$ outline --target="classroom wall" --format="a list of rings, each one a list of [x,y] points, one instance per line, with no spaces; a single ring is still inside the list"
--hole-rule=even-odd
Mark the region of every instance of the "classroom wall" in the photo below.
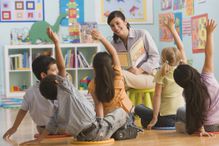
[[[216,20],[217,24],[219,24],[219,18],[218,11],[219,1],[217,0],[206,0],[206,2],[201,4],[198,3],[198,0],[193,0],[195,1],[194,6],[194,16],[206,13],[208,13],[208,17],[213,19]],[[186,54],[188,58],[193,60],[193,66],[200,71],[201,71],[203,66],[204,60],[204,53],[200,53],[194,54],[192,52],[192,40],[191,36],[187,36],[183,37],[183,43],[186,50]],[[214,58],[215,74],[218,81],[219,79],[219,62],[217,58],[219,55],[219,48],[218,50],[219,44],[219,27],[217,27],[215,33],[215,37],[214,41],[215,47]],[[156,37],[158,44],[160,50],[165,47],[171,46],[175,44],[173,43],[171,43],[159,42],[159,34],[156,34]],[[156,15],[156,21],[158,21],[158,14],[163,13],[170,12],[174,12],[172,11],[174,10],[168,11],[161,11],[160,6],[160,0],[156,0],[154,1],[156,6],[159,7],[157,13],[155,11]],[[189,18],[191,17],[186,17],[183,13],[183,18]],[[156,29],[158,29],[158,25],[156,23],[155,25]],[[183,12],[183,10],[179,11],[174,11],[175,12]]]
[[[32,24],[33,23],[0,23],[0,33],[1,31],[0,40],[0,95],[4,95],[4,86],[5,82],[4,78],[5,74],[4,67],[4,45],[10,44],[10,30],[13,28],[21,28],[26,27],[30,28]],[[159,51],[161,51],[161,49],[165,47],[175,45],[172,43],[168,43],[160,42],[159,39],[159,32],[158,15],[161,13],[168,12],[170,11],[161,11],[160,6],[160,0],[154,0],[153,9],[154,7],[154,22],[153,24],[145,25],[146,24],[131,25],[133,28],[146,29],[150,32],[156,43],[158,47]],[[219,5],[219,1],[215,0],[205,0],[208,1],[204,4],[200,4],[198,5],[196,1],[195,4],[195,15],[204,13],[208,13],[210,18],[214,18],[219,24],[219,16],[216,12],[217,7],[215,6]],[[53,0],[51,5],[51,0],[44,0],[45,4],[45,20],[51,24],[53,24],[58,16],[59,14],[59,0]],[[200,70],[201,70],[204,58],[204,54],[192,54],[191,43],[191,37],[184,37],[183,42],[185,46],[187,55],[189,59],[193,59],[193,66]],[[93,22],[97,19],[95,13],[96,7],[95,7],[99,0],[84,0],[85,14],[85,21],[88,21]],[[102,25],[98,25],[98,29],[110,40],[112,35],[112,33],[108,25],[106,25],[100,24]],[[219,50],[217,49],[217,45],[219,48],[219,41],[216,41],[217,40],[219,39],[219,29],[218,27],[215,34],[215,51],[214,55],[215,59],[217,54],[219,55]],[[215,73],[218,80],[219,80],[219,62],[216,62],[216,58],[215,60]]]

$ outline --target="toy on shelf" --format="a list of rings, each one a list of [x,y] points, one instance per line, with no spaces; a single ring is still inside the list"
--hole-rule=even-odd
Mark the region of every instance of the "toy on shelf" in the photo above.
[[[35,22],[32,26],[29,32],[29,35],[31,43],[33,44],[37,43],[38,39],[39,40],[42,42],[51,42],[51,41],[48,36],[47,33],[47,28],[50,27],[51,27],[52,30],[57,33],[59,30],[59,25],[62,20],[63,19],[68,15],[64,13],[62,14],[60,14],[60,15],[57,19],[54,25],[53,26],[48,23],[49,22],[43,21]]]
[[[97,23],[93,22],[86,22],[82,24],[81,25],[81,42],[86,43],[93,43],[97,41],[93,39],[91,35],[91,30],[93,29],[97,29]]]
[[[10,39],[11,45],[24,44],[30,44],[29,33],[29,29],[25,27],[23,28],[15,28],[11,29],[10,35]]]
[[[67,9],[68,16],[67,16],[69,23],[69,28],[68,26],[69,33],[69,37],[70,35],[71,41],[69,42],[74,43],[80,43],[80,25],[77,21],[77,18],[79,18],[79,13],[78,4],[74,1],[76,0],[70,0],[68,4],[67,5],[68,8]]]
[[[13,92],[18,92],[23,91],[27,89],[27,85],[25,84],[24,84],[20,86],[16,85],[11,85],[11,87],[10,91]]]
[[[88,85],[91,80],[92,79],[88,76],[85,77],[80,80],[80,83],[79,90],[87,90],[88,89]]]

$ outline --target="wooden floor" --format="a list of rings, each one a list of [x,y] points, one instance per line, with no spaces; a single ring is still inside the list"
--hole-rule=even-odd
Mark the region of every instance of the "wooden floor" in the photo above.
[[[110,144],[110,146],[218,146],[219,144],[219,135],[209,138],[210,137],[205,137],[191,136],[183,134],[176,133],[174,130],[169,131],[163,130],[164,131],[150,130],[152,131],[145,130],[144,133],[139,134],[138,138],[133,140],[117,141],[113,144]],[[33,136],[36,132],[35,126],[28,115],[22,123],[17,132],[12,136],[12,140],[14,140],[13,144],[6,141],[1,138],[0,142],[0,146],[6,146],[17,145],[22,142],[28,140],[33,139]],[[5,131],[13,124],[15,116],[16,116],[17,112],[17,110],[9,110],[1,109],[0,107],[0,136],[2,137]],[[63,141],[56,141],[56,143],[53,142],[55,141],[50,141],[40,145],[45,146],[49,145],[56,146],[75,146],[68,141],[69,140],[65,140]]]

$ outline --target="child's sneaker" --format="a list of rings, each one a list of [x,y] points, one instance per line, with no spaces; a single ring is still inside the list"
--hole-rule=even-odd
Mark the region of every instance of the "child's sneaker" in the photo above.
[[[138,133],[138,132],[143,131],[143,130],[139,128],[134,125],[126,125],[122,127],[117,130],[112,136],[112,138],[116,139],[114,140],[119,140],[132,139],[137,137]]]

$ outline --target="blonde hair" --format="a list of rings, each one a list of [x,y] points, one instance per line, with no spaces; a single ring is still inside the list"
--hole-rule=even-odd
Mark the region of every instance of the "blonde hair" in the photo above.
[[[177,66],[179,64],[182,57],[181,58],[181,54],[178,49],[174,47],[169,47],[171,48],[164,48],[162,51],[161,55],[162,59],[161,58],[162,62],[161,73],[162,76],[166,75],[169,71],[170,70],[170,66]]]

